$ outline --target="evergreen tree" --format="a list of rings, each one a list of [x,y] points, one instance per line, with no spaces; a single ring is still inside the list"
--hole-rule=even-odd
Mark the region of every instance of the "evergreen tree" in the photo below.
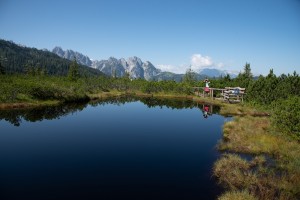
[[[74,59],[70,65],[68,75],[69,80],[74,81],[76,81],[79,77],[80,76],[79,73],[79,66],[76,60],[76,58],[74,58]]]
[[[238,77],[236,79],[237,84],[241,87],[245,87],[245,88],[249,87],[252,82],[253,82],[253,76],[251,72],[251,70],[250,63],[246,63],[244,67],[244,71],[241,73],[239,73]]]
[[[183,78],[183,82],[189,84],[191,86],[195,85],[196,79],[195,72],[192,72],[194,71],[190,68],[192,67],[189,67],[186,72]]]
[[[252,79],[253,77],[252,72],[251,74],[251,70],[250,63],[247,63],[247,61],[244,67],[244,74],[245,78],[247,78]]]
[[[0,75],[3,74],[5,74],[5,72],[4,65],[3,67],[0,61]]]
[[[230,82],[231,80],[231,78],[229,74],[226,74],[223,79],[225,82]]]

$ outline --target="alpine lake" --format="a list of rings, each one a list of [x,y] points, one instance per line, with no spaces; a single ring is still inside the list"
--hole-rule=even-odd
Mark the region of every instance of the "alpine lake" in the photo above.
[[[153,199],[157,200],[164,199],[215,199],[222,192],[212,175],[213,164],[220,155],[216,148],[217,143],[222,137],[222,127],[225,121],[231,120],[218,114],[220,108],[209,105],[204,105],[185,99],[168,99],[119,97],[85,103],[72,103],[51,107],[15,110],[0,110],[0,199],[10,200],[29,199],[101,199],[105,200],[116,199]]]

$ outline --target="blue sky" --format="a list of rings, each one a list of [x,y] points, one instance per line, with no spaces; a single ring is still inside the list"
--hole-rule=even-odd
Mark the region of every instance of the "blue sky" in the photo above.
[[[207,67],[216,67],[228,70],[241,71],[246,62],[250,62],[253,73],[266,75],[272,67],[276,74],[291,73],[295,70],[299,73],[300,65],[300,0],[176,0],[83,0],[72,1],[60,0],[0,0],[0,38],[40,49],[45,48],[52,50],[55,46],[60,46],[64,49],[72,49],[87,55],[93,59],[106,59],[111,56],[118,58],[124,57],[137,56],[144,61],[149,60],[156,66],[166,70],[177,72],[185,72],[188,66],[192,64],[192,69],[198,70]]]

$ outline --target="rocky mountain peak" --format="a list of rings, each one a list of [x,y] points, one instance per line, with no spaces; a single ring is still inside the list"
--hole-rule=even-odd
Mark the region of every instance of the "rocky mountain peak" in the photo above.
[[[89,57],[82,54],[78,52],[71,50],[66,50],[64,51],[61,47],[57,46],[52,51],[52,53],[54,53],[63,58],[65,58],[69,60],[73,60],[75,57],[77,61],[78,62],[83,65],[89,66],[90,67],[92,66],[92,62]]]
[[[133,57],[129,57],[127,60],[128,64],[131,65],[136,65],[141,66],[143,62],[142,63],[141,59],[135,56]]]
[[[61,57],[65,56],[64,55],[64,52],[62,48],[57,46],[53,48],[52,53],[54,53]]]
[[[183,74],[177,74],[169,72],[163,72],[155,67],[151,62],[147,61],[143,62],[139,57],[135,56],[127,58],[128,59],[122,58],[118,59],[114,57],[110,57],[106,60],[95,60],[91,61],[88,56],[86,56],[78,52],[72,50],[68,50],[64,51],[61,47],[57,46],[51,51],[61,57],[71,60],[75,57],[77,61],[81,64],[97,69],[109,76],[120,77],[124,76],[126,72],[129,73],[129,76],[134,79],[138,79],[139,78],[149,80],[172,80],[181,81]],[[196,73],[198,79],[202,79],[204,77],[218,77],[228,73],[224,70],[212,69],[204,69]]]

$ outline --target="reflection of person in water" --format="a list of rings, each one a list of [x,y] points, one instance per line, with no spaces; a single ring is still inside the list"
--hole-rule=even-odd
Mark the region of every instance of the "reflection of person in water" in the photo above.
[[[206,118],[208,117],[209,111],[209,106],[207,105],[203,105],[203,117]]]

